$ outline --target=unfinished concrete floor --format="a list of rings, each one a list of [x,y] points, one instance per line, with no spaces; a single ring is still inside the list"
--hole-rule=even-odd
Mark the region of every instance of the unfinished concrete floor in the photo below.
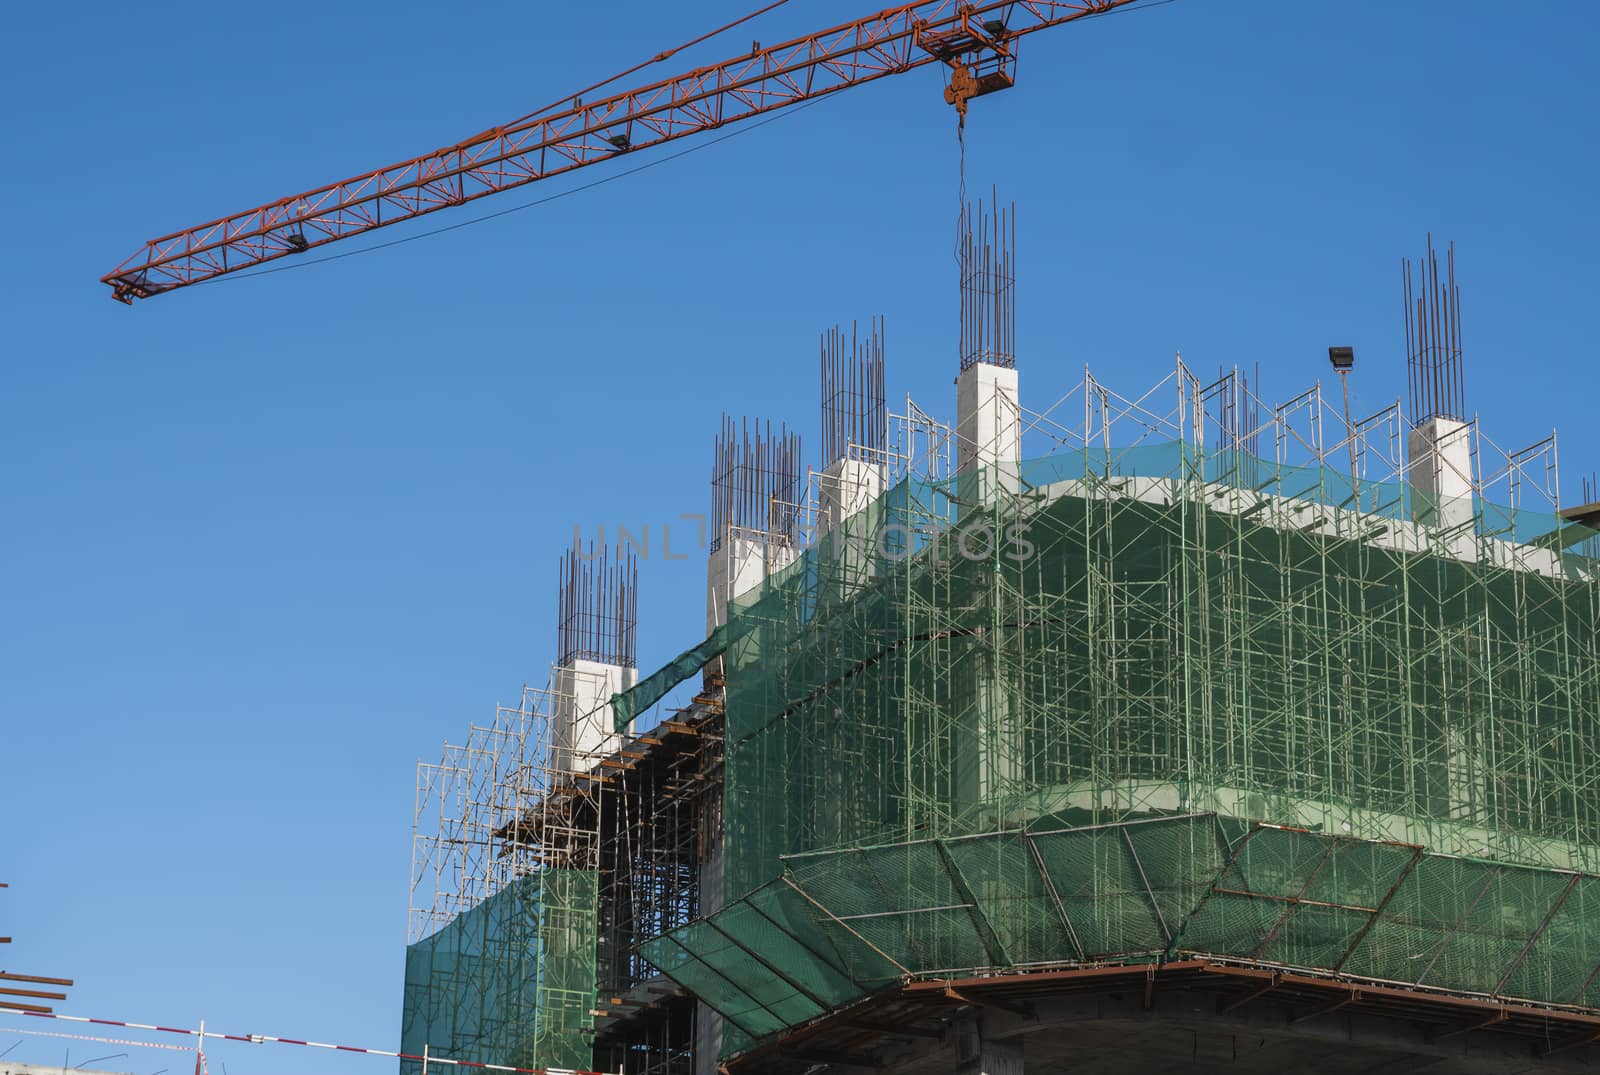
[[[1525,1072],[1600,1072],[1600,1050],[1586,1043],[1587,1031],[1553,1020],[1545,1033],[1473,1010],[1442,1012],[1358,1009],[1353,1004],[1288,1002],[1225,990],[1186,987],[1145,996],[1140,990],[1035,996],[1023,1003],[1009,998],[1003,1007],[975,1004],[928,1011],[898,1004],[855,1016],[841,1015],[837,1033],[823,1031],[730,1064],[731,1075],[780,1073],[800,1075],[873,1071],[894,1075],[1137,1075],[1166,1072],[1214,1075],[1399,1075],[1411,1072],[1510,1075]]]

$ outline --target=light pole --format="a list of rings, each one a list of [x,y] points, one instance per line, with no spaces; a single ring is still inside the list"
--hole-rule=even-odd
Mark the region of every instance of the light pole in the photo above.
[[[1348,384],[1348,375],[1354,364],[1354,354],[1353,347],[1345,346],[1330,346],[1328,350],[1329,360],[1334,370],[1339,374],[1342,388],[1344,419],[1346,423],[1346,433],[1349,450],[1350,474],[1353,495],[1356,499],[1356,507],[1359,511],[1359,498],[1356,493],[1357,471],[1356,447],[1351,417]]]

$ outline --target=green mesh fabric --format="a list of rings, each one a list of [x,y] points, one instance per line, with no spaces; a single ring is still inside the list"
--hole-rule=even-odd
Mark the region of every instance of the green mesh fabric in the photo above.
[[[862,997],[897,978],[898,970],[877,954],[831,932],[806,895],[781,880],[765,886],[717,913],[643,945],[640,951],[665,974],[684,985],[725,1018],[738,1038],[747,1041],[764,1037]]]
[[[628,690],[612,695],[611,701],[614,718],[614,731],[626,732],[633,719],[654,705],[675,687],[698,671],[707,663],[724,652],[727,648],[728,624],[717,627],[705,640],[685,651]]]
[[[1173,443],[1067,453],[945,482],[906,478],[733,603],[726,635],[725,910],[652,944],[650,958],[729,1018],[728,1051],[821,1012],[830,1001],[807,977],[825,967],[865,993],[906,976],[1207,955],[1554,1003],[1595,1004],[1600,892],[1589,872],[1600,866],[1600,693],[1600,580],[1593,533],[1550,516],[1474,501],[1471,521],[1446,530],[1404,484],[1353,483],[1347,475]],[[720,918],[791,892],[783,931],[745,934]]]
[[[1052,817],[1068,826],[1198,810],[1517,862],[1589,869],[1600,863],[1600,754],[1584,747],[1600,738],[1600,585],[1593,561],[1562,550],[1573,539],[1560,519],[1478,503],[1472,525],[1447,532],[1412,524],[1412,494],[1403,484],[1351,484],[1347,475],[1168,443],[1112,453],[1068,452],[985,478],[989,488],[1011,488],[984,503],[965,484],[906,479],[734,604],[727,647],[727,901],[776,878],[782,854],[984,833]],[[1009,926],[1026,949],[1033,926]]]
[[[401,1052],[421,1056],[426,1045],[430,1056],[520,1067],[589,1068],[595,999],[597,875],[592,871],[551,869],[520,879],[458,916],[437,932],[409,946],[406,952]],[[419,1062],[405,1061],[401,1069],[414,1075],[422,1070]]]
[[[1600,921],[1593,917],[1596,876],[1426,853],[1419,848],[1307,833],[1259,828],[1242,840],[1228,867],[1217,879],[1178,942],[1182,951],[1233,956],[1366,978],[1545,1003],[1591,1006],[1595,998],[1585,994],[1600,965]]]
[[[1213,815],[1192,815],[1068,829],[1030,830],[803,854],[787,859],[787,873],[719,912],[645,945],[648,958],[725,1017],[737,1033],[724,1047],[729,1053],[907,978],[968,975],[1038,966],[1156,962],[1210,957],[1548,1004],[1595,1006],[1600,964],[1600,876],[1427,853],[1420,847],[1267,826],[1241,828]]]

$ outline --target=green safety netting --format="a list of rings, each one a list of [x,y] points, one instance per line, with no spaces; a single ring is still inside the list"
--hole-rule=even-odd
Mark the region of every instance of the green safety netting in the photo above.
[[[724,1046],[743,1044],[865,996],[869,992],[898,980],[900,970],[887,960],[845,938],[832,935],[801,892],[783,881],[774,881],[719,912],[643,945],[641,950],[662,972],[686,985],[729,1022],[734,1040],[725,1032]]]
[[[1425,853],[1420,848],[1272,829],[1258,829],[1244,839],[1179,941],[1184,951],[1238,956],[1368,978],[1520,1000],[1591,1007],[1600,1003],[1594,980],[1600,960],[1600,876]]]
[[[615,732],[627,732],[631,722],[641,713],[653,706],[671,690],[726,650],[730,625],[724,624],[717,627],[705,640],[685,651],[628,690],[613,695],[611,699]]]
[[[1247,827],[1212,815],[1190,815],[1070,829],[1023,831],[816,853],[788,859],[788,873],[715,914],[643,946],[650,959],[719,1013],[738,1031],[724,1051],[734,1051],[904,979],[1107,962],[1148,963],[1211,957],[1563,1006],[1600,1007],[1600,876],[1427,853],[1419,847],[1266,826]]]
[[[1594,560],[1575,551],[1559,517],[1473,501],[1453,508],[1456,525],[1442,528],[1404,483],[1352,482],[1347,474],[1172,443],[1109,451],[1078,451],[942,481],[907,478],[733,604],[727,642],[726,897],[731,902],[777,876],[782,854],[988,832],[1052,816],[1066,825],[1201,810],[1426,845],[1437,850],[1557,867],[1600,867],[1600,715],[1600,577]]]
[[[1600,868],[1600,585],[1592,532],[1551,516],[1486,503],[1426,504],[1406,486],[1180,444],[1071,452],[947,480],[905,479],[732,604],[728,624],[613,701],[619,730],[719,655],[727,674],[723,910],[643,946],[644,955],[726,1017],[725,1053],[910,976],[1003,968],[1212,955],[1552,1003],[1600,1006],[1597,878],[1554,867]],[[403,1051],[516,1066],[588,1067],[594,1003],[597,883],[591,871],[546,870],[510,885],[407,950]],[[1259,819],[1321,832],[1251,827]]]
[[[900,976],[1201,953],[1581,1005],[1598,958],[1582,915],[1594,907],[1593,878],[1561,870],[1600,868],[1600,688],[1600,582],[1593,531],[1483,501],[1427,503],[1403,483],[1354,482],[1345,474],[1175,443],[1072,452],[945,480],[905,479],[732,604],[726,642],[725,910],[643,949],[728,1019],[725,1054],[830,1006],[814,975],[863,995]],[[792,913],[781,930],[745,937],[733,922],[781,898]],[[1251,829],[1244,819],[1265,820],[1327,835]]]
[[[523,1067],[590,1068],[594,1001],[597,874],[588,870],[548,869],[517,880],[459,915],[436,932],[410,945],[406,952],[401,1051],[459,1060]],[[402,1061],[402,1072],[421,1073],[421,1062]]]

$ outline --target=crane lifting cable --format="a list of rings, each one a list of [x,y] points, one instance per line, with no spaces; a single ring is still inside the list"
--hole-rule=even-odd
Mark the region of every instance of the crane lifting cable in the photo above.
[[[935,63],[951,71],[945,97],[962,118],[971,99],[1014,85],[1016,42],[1028,34],[1130,6],[1138,0],[919,0],[763,49],[758,43],[748,54],[586,102],[579,93],[555,106],[442,149],[154,239],[101,278],[116,299],[128,303],[210,280],[647,148]],[[774,3],[678,48],[689,47],[779,5]],[[597,85],[602,87],[679,50],[673,49]]]

